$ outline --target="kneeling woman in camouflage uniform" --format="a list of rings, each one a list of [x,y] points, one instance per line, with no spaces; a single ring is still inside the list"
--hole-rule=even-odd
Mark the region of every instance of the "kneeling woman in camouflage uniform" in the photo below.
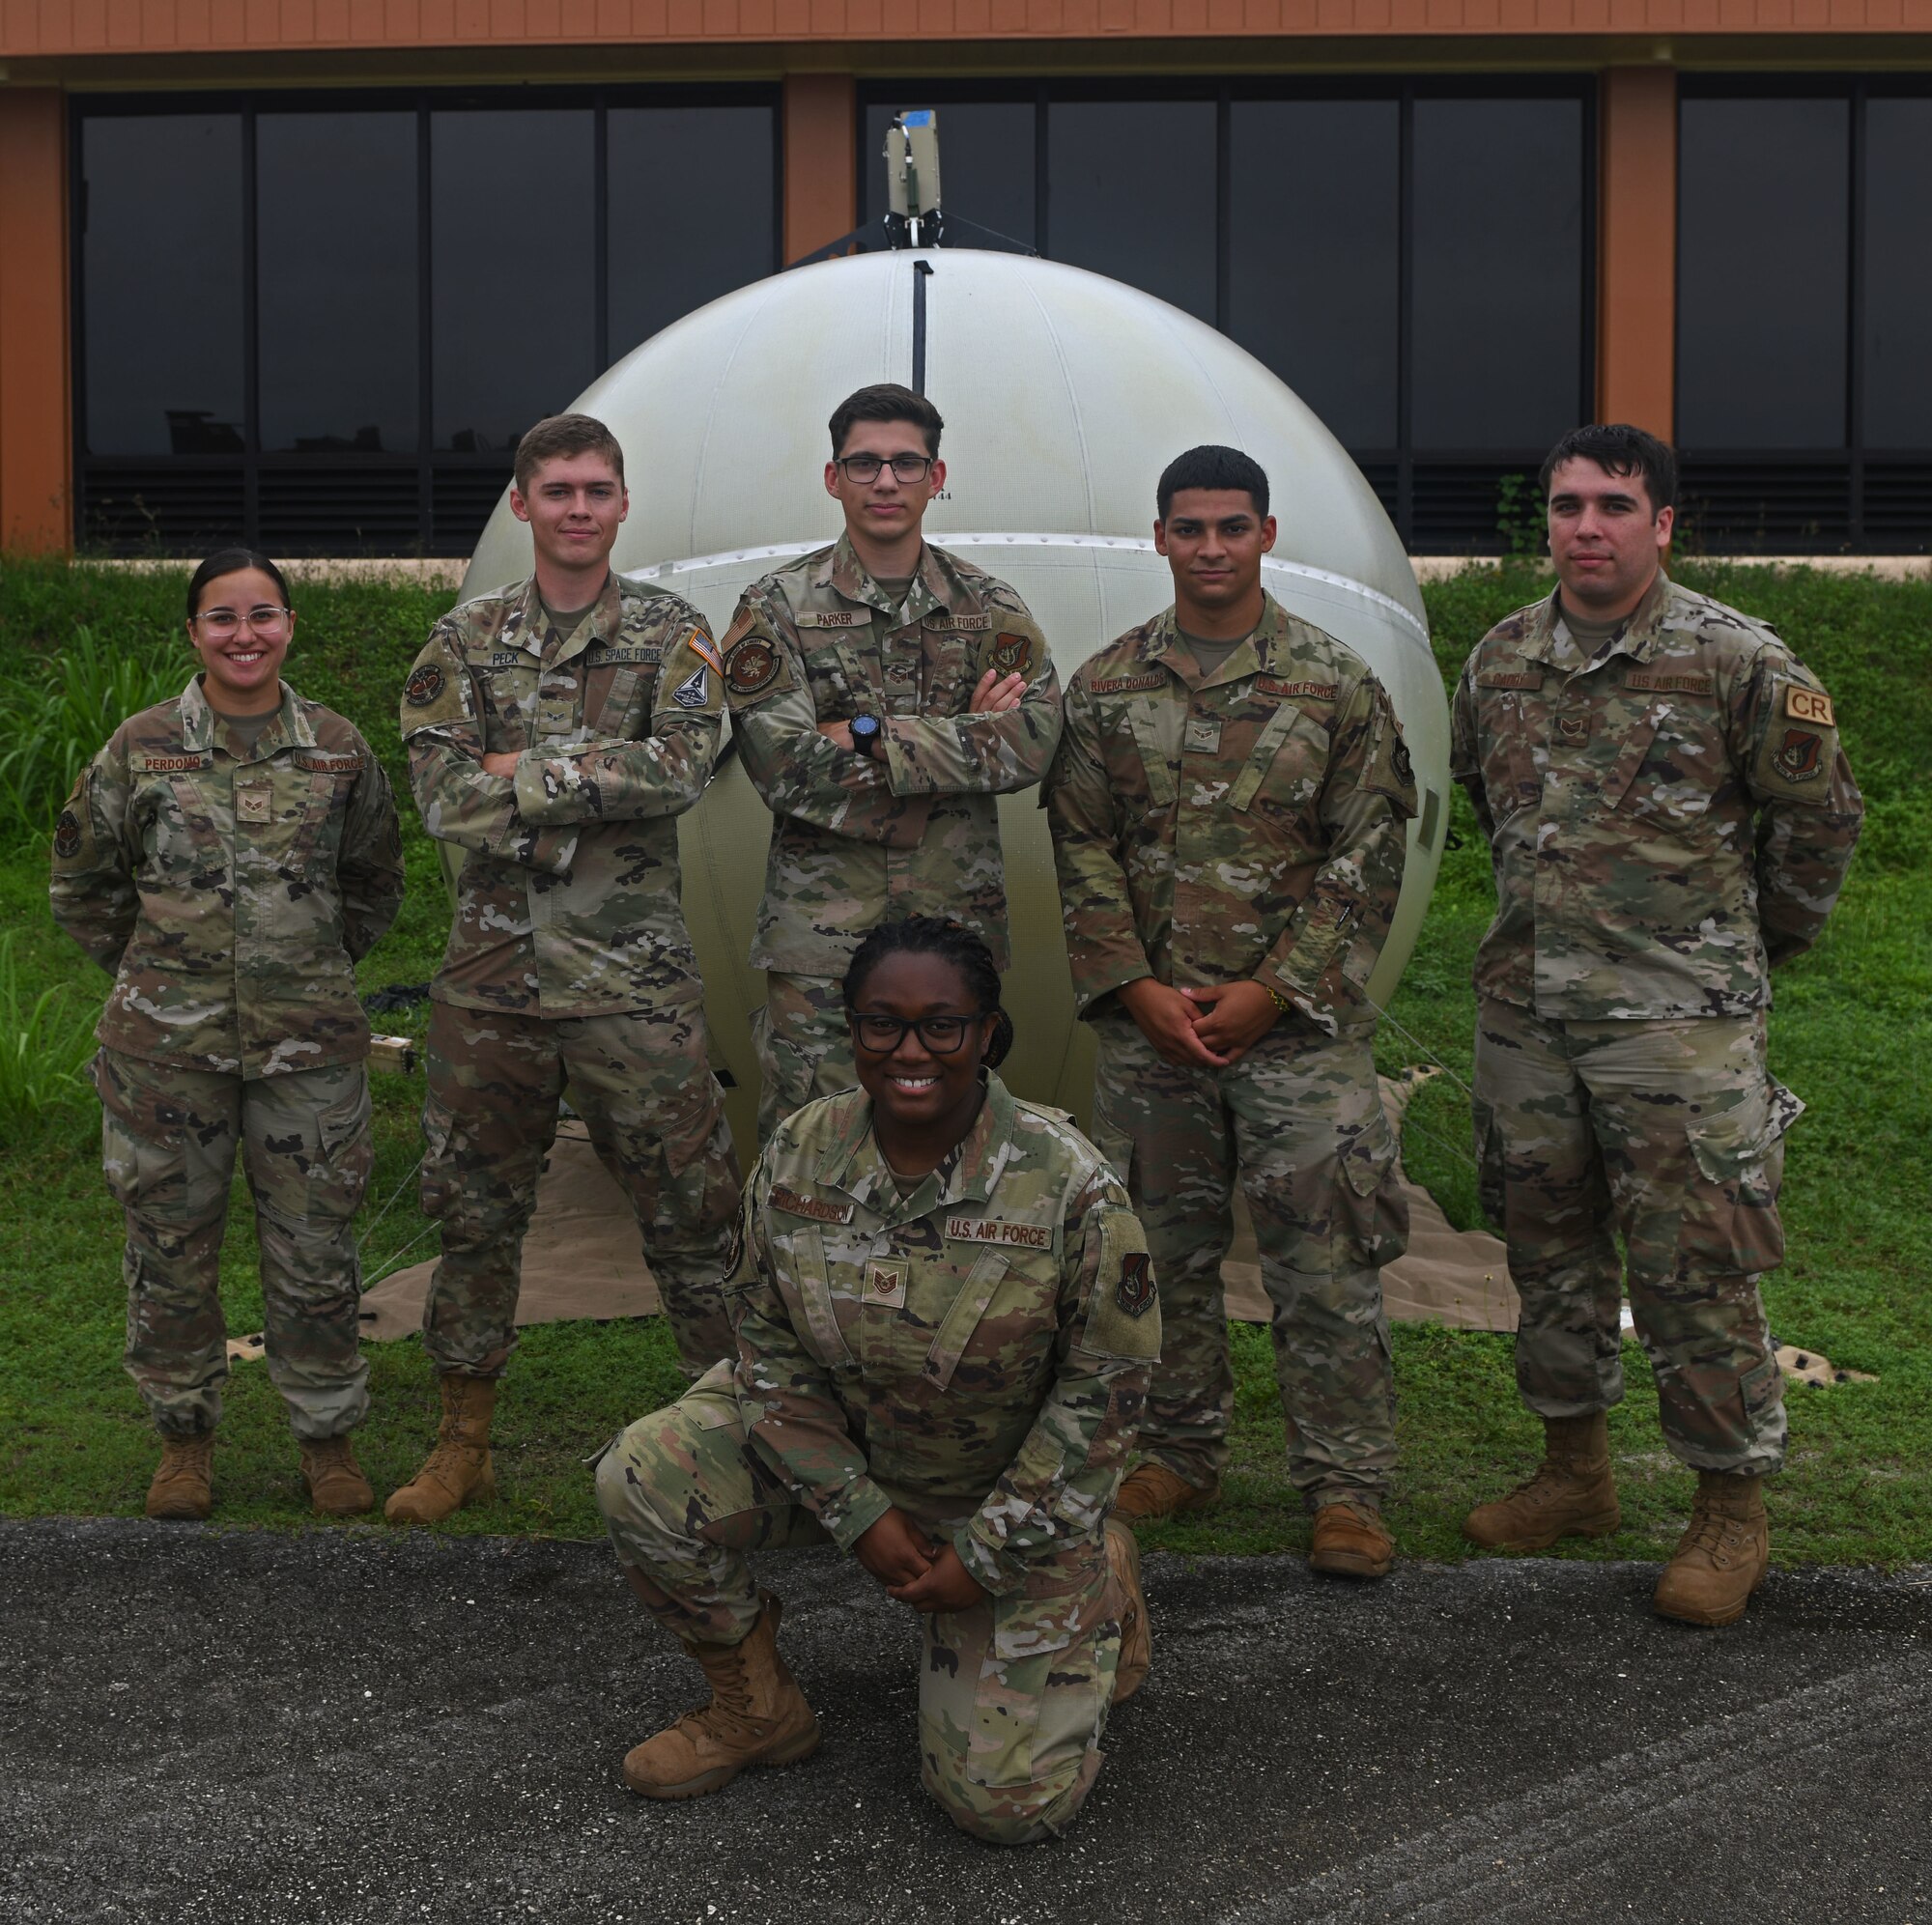
[[[990,952],[960,924],[918,917],[876,929],[856,951],[842,987],[861,1088],[803,1107],[772,1136],[745,1194],[742,1247],[726,1289],[740,1354],[707,1373],[675,1404],[629,1427],[599,1464],[597,1498],[634,1591],[705,1670],[713,1699],[628,1754],[625,1778],[643,1797],[683,1799],[718,1790],[745,1767],[793,1764],[818,1746],[816,1718],[776,1649],[780,1600],[756,1587],[746,1552],[831,1539],[923,1621],[919,1739],[923,1785],[960,1827],[1000,1844],[1031,1843],[1069,1826],[1097,1773],[1108,1707],[1139,1684],[1150,1651],[1132,1534],[1105,1522],[1159,1346],[1159,1314],[1142,1229],[1110,1169],[1062,1114],[1016,1100],[992,1072],[1011,1041]]]
[[[403,891],[398,826],[387,782],[363,737],[338,714],[299,696],[278,677],[295,625],[285,580],[270,560],[248,550],[225,550],[206,559],[189,582],[186,628],[201,667],[183,694],[126,721],[81,776],[55,831],[51,898],[55,919],[116,978],[100,1021],[94,1077],[103,1106],[104,1172],[126,1216],[127,1363],[164,1442],[147,1501],[149,1516],[201,1518],[210,1512],[212,1449],[227,1365],[217,1266],[237,1151],[242,1150],[257,1212],[269,1373],[288,1404],[316,1510],[335,1515],[367,1511],[374,1501],[347,1436],[367,1411],[366,1368],[357,1349],[358,1271],[352,1226],[371,1167],[368,1038],[353,968],[393,920]]]

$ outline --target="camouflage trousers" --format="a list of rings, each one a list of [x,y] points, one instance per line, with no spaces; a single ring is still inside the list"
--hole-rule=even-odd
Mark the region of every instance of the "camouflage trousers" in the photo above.
[[[993,1843],[1026,1845],[1070,1826],[1097,1775],[1119,1652],[1119,1622],[1104,1548],[1097,1540],[1071,1544],[1040,1567],[1018,1591],[957,1613],[923,1614],[918,1722],[923,1784],[959,1827]],[[830,1543],[820,1525],[746,1438],[727,1364],[719,1365],[674,1404],[629,1426],[598,1463],[595,1494],[617,1554],[660,1623],[680,1640],[729,1644],[747,1636],[759,1615],[757,1588],[746,1554],[765,1547]],[[923,1529],[949,1534],[977,1507],[977,1497],[963,1496],[955,1516],[920,1515]]]
[[[1355,1029],[1335,1039],[1289,1015],[1229,1069],[1180,1068],[1163,1061],[1123,1011],[1098,1019],[1094,1140],[1127,1183],[1154,1260],[1162,1316],[1162,1347],[1138,1439],[1142,1453],[1200,1488],[1215,1486],[1226,1461],[1233,1389],[1221,1265],[1233,1240],[1232,1198],[1236,1170],[1255,1226],[1286,1426],[1290,1477],[1311,1507],[1345,1499],[1378,1503],[1396,1458],[1392,1358],[1378,1273],[1406,1248],[1408,1218],[1396,1177],[1396,1146],[1378,1096],[1369,1033]]]
[[[857,1081],[850,1033],[842,1003],[842,979],[768,971],[766,1006],[752,1019],[760,1074],[758,1139],[762,1146],[780,1121],[809,1102],[854,1087]]]
[[[1522,1302],[1515,1360],[1522,1401],[1541,1417],[1568,1417],[1605,1409],[1623,1397],[1619,1319],[1624,1242],[1633,1321],[1655,1371],[1664,1437],[1678,1458],[1694,1468],[1761,1475],[1781,1466],[1786,1430],[1781,1382],[1757,1283],[1784,1255],[1777,1206],[1785,1129],[1804,1106],[1767,1074],[1764,1017],[1559,1022],[1493,999],[1479,1005],[1473,1089],[1485,1208],[1506,1238],[1510,1274]]]
[[[176,1436],[214,1430],[228,1369],[218,1270],[237,1153],[242,1155],[257,1217],[267,1367],[300,1439],[323,1439],[352,1430],[366,1415],[368,1367],[357,1346],[360,1275],[353,1226],[373,1164],[366,1064],[357,1062],[250,1079],[157,1064],[104,1048],[96,1057],[92,1075],[103,1106],[102,1157],[108,1187],[125,1211],[126,1364],[158,1430]]]
[[[688,1375],[734,1351],[721,1292],[741,1189],[720,1087],[708,1064],[701,1005],[555,1020],[437,1005],[431,1013],[420,1203],[440,1225],[441,1249],[424,1309],[425,1345],[440,1373],[500,1376],[514,1348],[523,1241],[534,1209],[538,1177],[555,1135],[560,1098],[566,1090],[603,1165],[633,1206],[653,1278]]]

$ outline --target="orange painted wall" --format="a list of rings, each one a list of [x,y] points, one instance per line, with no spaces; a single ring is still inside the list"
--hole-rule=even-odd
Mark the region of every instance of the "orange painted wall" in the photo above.
[[[1677,171],[1677,80],[1669,68],[1615,68],[1604,73],[1601,94],[1603,147],[1599,290],[1598,418],[1634,423],[1668,440],[1674,432],[1675,270]]]
[[[62,550],[71,543],[71,455],[64,99],[54,89],[0,89],[0,551]]]
[[[856,84],[848,74],[792,74],[783,82],[781,107],[783,208],[783,259],[792,261],[848,234],[857,226]]]
[[[813,42],[1370,35],[1504,35],[1898,33],[1932,32],[1932,0],[0,0],[0,57],[458,46],[475,48],[604,42]]]

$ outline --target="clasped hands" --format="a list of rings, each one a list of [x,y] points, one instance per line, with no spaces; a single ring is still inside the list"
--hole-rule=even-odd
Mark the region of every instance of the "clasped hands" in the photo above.
[[[936,1547],[907,1513],[895,1505],[870,1526],[852,1546],[855,1557],[894,1599],[924,1613],[962,1611],[982,1602],[988,1594],[967,1570],[951,1543]]]
[[[1026,685],[1023,677],[1015,672],[1001,676],[990,667],[980,679],[969,705],[968,715],[1005,712],[1018,707]],[[819,732],[838,748],[848,752],[854,750],[848,721],[817,723]]]
[[[1271,996],[1260,983],[1247,979],[1217,986],[1177,990],[1148,976],[1122,985],[1116,994],[1161,1059],[1179,1067],[1227,1067],[1236,1062],[1274,1026],[1281,1013]]]

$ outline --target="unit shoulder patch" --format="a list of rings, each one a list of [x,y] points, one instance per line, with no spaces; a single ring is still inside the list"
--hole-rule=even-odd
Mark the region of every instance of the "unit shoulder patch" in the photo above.
[[[1772,765],[1785,780],[1795,783],[1808,782],[1817,778],[1824,771],[1824,737],[1808,729],[1791,728],[1785,731],[1782,740],[1772,751]]]
[[[53,837],[53,850],[56,857],[64,861],[70,860],[80,851],[84,838],[82,823],[74,808],[70,807],[63,809]]]
[[[724,678],[728,694],[740,698],[753,698],[790,685],[779,646],[765,636],[749,634],[729,647],[724,657]]]
[[[445,678],[441,667],[433,663],[424,663],[413,668],[405,684],[404,695],[406,700],[412,708],[427,708],[440,695],[445,685]]]
[[[709,699],[708,669],[702,663],[696,668],[671,691],[670,700],[676,705],[687,710],[696,710],[704,707]]]

